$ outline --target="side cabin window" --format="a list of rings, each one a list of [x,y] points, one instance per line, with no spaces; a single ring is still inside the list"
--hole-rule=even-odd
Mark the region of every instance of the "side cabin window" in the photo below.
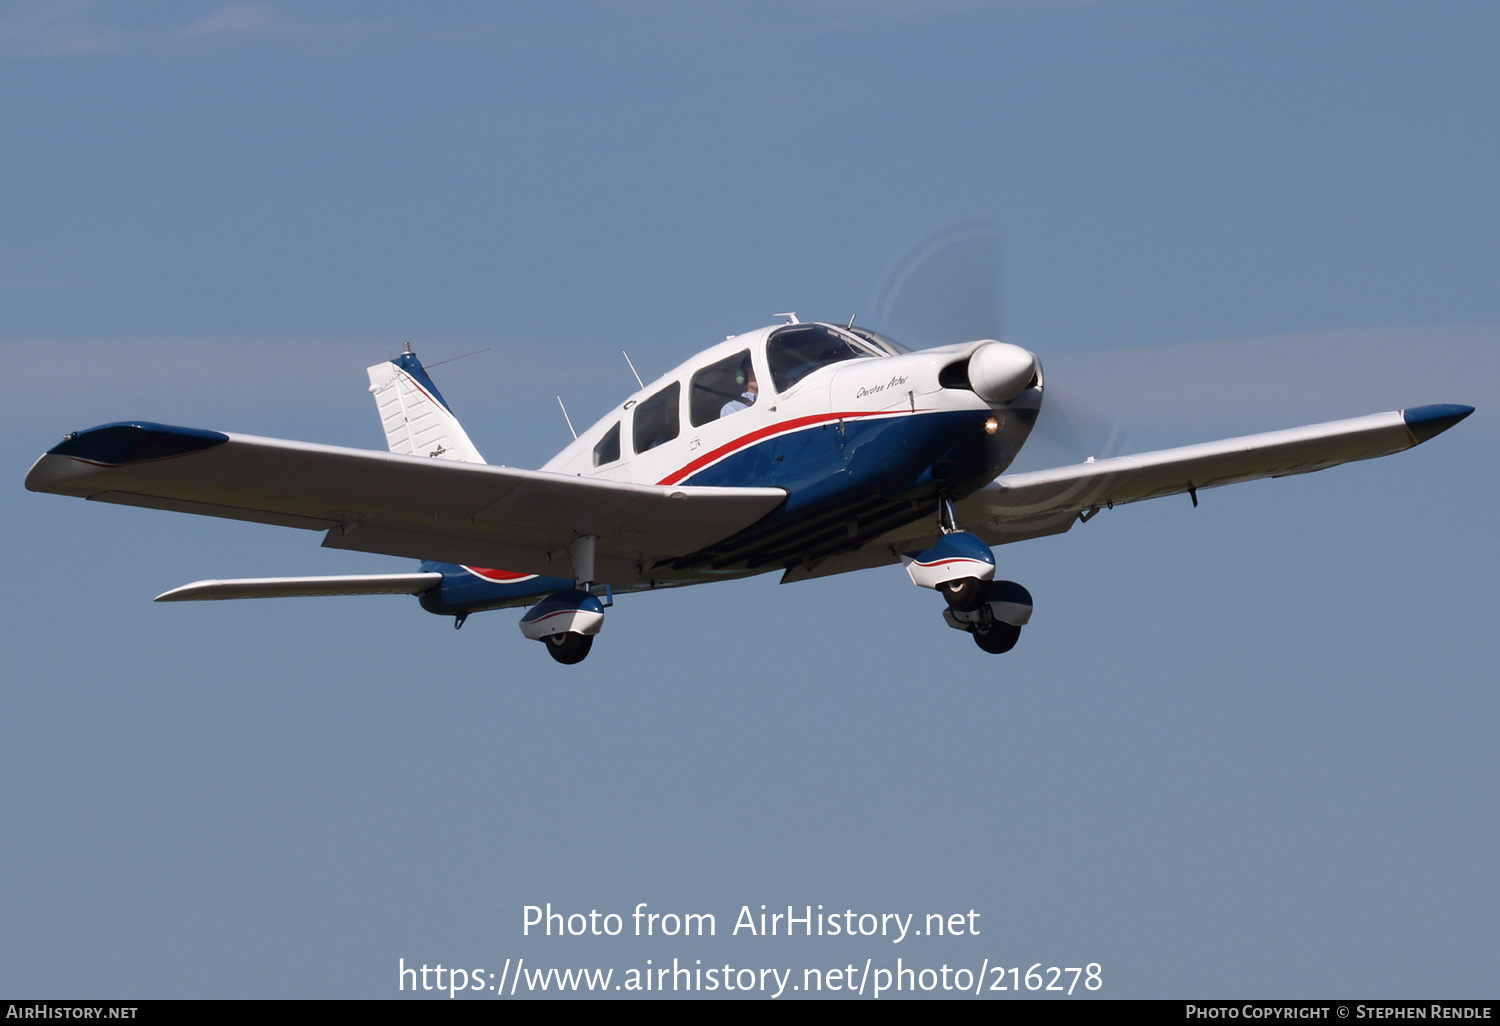
[[[784,392],[813,371],[833,363],[854,359],[875,356],[876,352],[867,349],[824,324],[805,324],[782,328],[772,335],[766,344],[766,355],[774,384],[778,392]]]
[[[754,404],[758,395],[758,388],[749,350],[747,349],[702,369],[692,376],[690,390],[690,423],[696,427],[740,411]]]
[[[618,461],[621,455],[620,440],[620,425],[617,421],[595,446],[593,452],[593,465],[597,467]]]
[[[638,405],[635,410],[633,421],[634,452],[641,453],[676,438],[679,432],[680,383],[674,382]]]

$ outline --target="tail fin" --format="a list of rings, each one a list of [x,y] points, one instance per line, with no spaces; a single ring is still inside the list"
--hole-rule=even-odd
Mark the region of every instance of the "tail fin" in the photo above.
[[[481,464],[485,462],[408,345],[400,358],[368,368],[370,391],[375,397],[390,452]]]

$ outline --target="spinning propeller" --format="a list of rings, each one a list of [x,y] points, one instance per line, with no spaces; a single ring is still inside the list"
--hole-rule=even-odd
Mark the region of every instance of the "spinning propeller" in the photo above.
[[[872,305],[874,319],[894,337],[915,347],[927,347],[986,338],[1003,340],[1001,312],[1001,265],[998,226],[991,220],[973,220],[951,224],[921,239],[894,263],[875,292]],[[1093,411],[1063,383],[1051,378],[1045,380],[1043,405],[1032,436],[1046,448],[1054,449],[1057,462],[1079,462],[1089,456],[1115,456],[1123,442],[1122,425]],[[978,352],[970,368],[970,380],[985,398],[987,382],[998,400],[1008,389],[1019,370],[1016,346]]]

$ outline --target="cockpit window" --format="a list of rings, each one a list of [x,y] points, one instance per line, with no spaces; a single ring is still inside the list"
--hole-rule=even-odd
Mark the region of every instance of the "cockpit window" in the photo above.
[[[884,351],[860,340],[850,338],[824,324],[805,324],[781,328],[769,338],[766,347],[766,356],[777,392],[784,392],[810,373],[826,365],[852,359],[886,355]]]
[[[758,388],[749,350],[745,350],[702,369],[692,377],[690,392],[690,422],[696,427],[747,408],[755,403],[758,393]]]
[[[635,453],[641,453],[676,438],[680,430],[679,415],[680,383],[674,382],[638,405],[635,410],[633,421],[633,438]]]

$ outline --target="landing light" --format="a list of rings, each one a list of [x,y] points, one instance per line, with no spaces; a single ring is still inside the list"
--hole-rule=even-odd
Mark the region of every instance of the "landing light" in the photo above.
[[[985,432],[990,435],[994,435],[998,429],[998,422],[995,417],[990,417],[985,421],[984,428]]]

